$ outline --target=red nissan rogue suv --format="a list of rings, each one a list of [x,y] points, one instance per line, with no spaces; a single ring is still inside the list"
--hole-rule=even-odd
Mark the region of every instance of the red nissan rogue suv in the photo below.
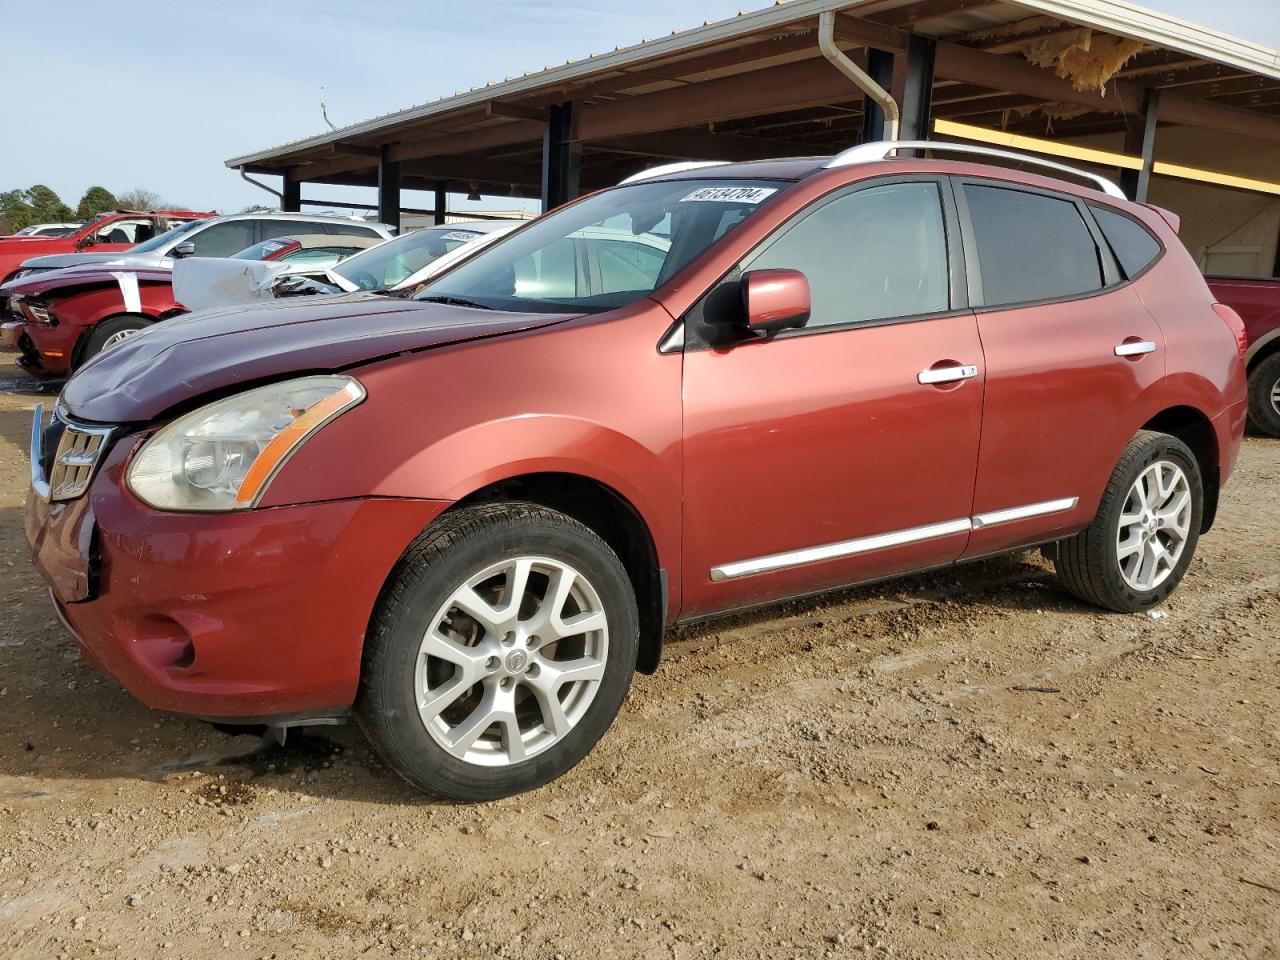
[[[49,423],[37,412],[26,531],[58,612],[91,658],[149,706],[222,721],[293,726],[354,716],[388,764],[423,790],[476,801],[534,788],[569,770],[595,745],[620,709],[634,670],[655,670],[666,626],[746,607],[1033,546],[1046,546],[1068,592],[1108,610],[1138,611],[1163,601],[1184,575],[1236,458],[1246,416],[1239,318],[1216,304],[1166,213],[1128,202],[1105,180],[1086,187],[993,165],[895,157],[905,145],[871,144],[832,158],[659,168],[536,219],[410,295],[352,294],[192,314],[148,329],[88,362],[68,382]]]

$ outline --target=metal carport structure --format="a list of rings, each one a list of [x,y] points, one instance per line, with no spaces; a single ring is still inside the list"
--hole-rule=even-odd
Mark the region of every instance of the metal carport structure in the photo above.
[[[226,164],[247,174],[279,174],[283,209],[298,209],[304,183],[376,187],[381,219],[398,223],[402,189],[434,191],[436,215],[443,213],[445,191],[541,198],[545,209],[655,163],[678,159],[738,159],[825,154],[881,135],[883,116],[820,52],[817,34],[819,15],[833,12],[838,46],[893,93],[902,108],[902,138],[991,139],[1121,170],[1126,191],[1144,199],[1152,174],[1275,196],[1280,187],[1264,174],[1280,159],[1280,53],[1141,8],[1109,0],[795,0],[479,88],[292,143],[235,157]],[[1171,128],[1196,128],[1233,147],[1181,151],[1175,162],[1162,161],[1156,146]]]

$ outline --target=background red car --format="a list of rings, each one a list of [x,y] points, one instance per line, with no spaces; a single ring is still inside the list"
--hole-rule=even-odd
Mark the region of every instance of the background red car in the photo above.
[[[1280,278],[1260,279],[1209,278],[1209,286],[1219,300],[1235,309],[1245,323],[1248,340],[1246,359],[1249,379],[1249,417],[1259,429],[1271,436],[1280,438]]]
[[[39,377],[65,376],[94,355],[154,323],[189,311],[173,297],[172,266],[138,267],[109,263],[36,273],[10,282],[3,290],[8,294],[8,315],[0,326],[0,341],[21,353],[17,364],[29,374]],[[320,257],[319,262],[328,262],[381,242],[381,237],[300,234],[263,241],[233,256],[237,258],[271,261]]]
[[[182,210],[155,210],[151,211],[117,211],[103,214],[74,232],[58,237],[0,237],[0,283],[12,279],[23,262],[34,257],[88,251],[105,253],[126,250],[167,230],[181,221],[214,217],[217,213]]]

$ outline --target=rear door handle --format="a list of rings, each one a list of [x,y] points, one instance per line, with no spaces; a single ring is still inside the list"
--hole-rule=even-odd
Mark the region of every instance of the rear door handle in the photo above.
[[[1126,357],[1135,356],[1152,353],[1156,351],[1157,347],[1156,343],[1152,341],[1127,341],[1115,346],[1114,352],[1117,357]]]
[[[956,365],[945,367],[933,367],[920,371],[917,378],[919,383],[923,385],[933,385],[975,378],[978,373],[977,365]]]

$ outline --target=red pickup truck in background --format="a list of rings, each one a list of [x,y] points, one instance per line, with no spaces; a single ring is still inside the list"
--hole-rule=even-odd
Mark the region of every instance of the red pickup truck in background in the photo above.
[[[1246,356],[1250,418],[1258,428],[1270,436],[1280,438],[1280,279],[1210,278],[1208,283],[1218,301],[1234,309],[1244,321],[1248,338],[1248,350]]]
[[[150,211],[117,211],[105,213],[68,235],[57,237],[38,237],[20,236],[0,238],[0,284],[11,279],[22,263],[30,258],[88,250],[105,253],[125,250],[171,228],[180,221],[210,218],[217,213],[180,210],[154,210]]]

